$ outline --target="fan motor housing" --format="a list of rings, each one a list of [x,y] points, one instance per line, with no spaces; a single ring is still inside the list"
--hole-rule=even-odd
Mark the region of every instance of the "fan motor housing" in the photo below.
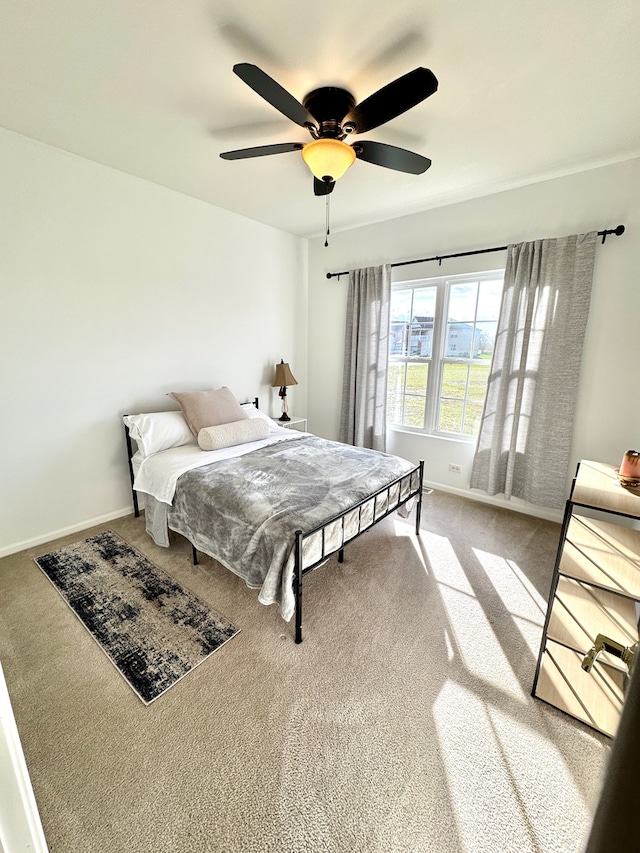
[[[329,137],[339,137],[344,135],[341,123],[344,118],[355,106],[355,100],[352,94],[346,90],[336,87],[321,87],[308,94],[304,100],[304,106],[317,122],[320,136]]]

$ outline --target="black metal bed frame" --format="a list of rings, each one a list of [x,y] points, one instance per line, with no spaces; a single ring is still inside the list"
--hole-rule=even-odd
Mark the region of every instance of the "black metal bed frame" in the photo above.
[[[422,459],[417,466],[379,490],[317,526],[306,531],[296,530],[295,535],[294,568],[293,585],[295,601],[295,643],[302,643],[302,580],[305,575],[319,567],[333,554],[338,553],[338,559],[341,564],[344,560],[344,549],[346,545],[365,533],[386,517],[413,498],[417,499],[415,526],[416,537],[420,535],[420,528],[424,463]],[[322,555],[310,565],[303,569],[303,541],[322,531]],[[325,530],[340,520],[342,521],[342,544],[329,550],[325,550]],[[344,518],[358,510],[357,532],[344,539]],[[362,515],[362,507],[373,500],[373,514],[371,522],[363,526]],[[386,495],[386,509],[379,514],[377,512],[378,499]],[[391,506],[391,490],[398,486],[398,500]],[[403,486],[408,492],[403,498]]]
[[[415,535],[420,536],[424,463],[422,459],[418,465],[375,492],[311,529],[295,531],[293,587],[295,603],[295,644],[302,643],[302,585],[303,577],[323,564],[333,555],[337,553],[339,564],[344,561],[344,548],[412,499],[416,500]],[[304,541],[321,532],[321,555],[310,565],[303,567],[303,547]],[[124,424],[135,518],[140,516],[137,494],[134,488],[133,455],[133,446],[128,426]],[[327,528],[341,521],[342,532],[341,545],[327,548],[325,533]],[[355,531],[345,537],[345,517],[358,513]],[[363,519],[362,508],[373,501],[373,508],[371,520]],[[191,542],[193,564],[198,565],[198,551]],[[392,499],[392,491],[397,487],[398,499]],[[252,401],[257,409],[259,401],[257,397]],[[379,501],[383,507],[378,514]]]

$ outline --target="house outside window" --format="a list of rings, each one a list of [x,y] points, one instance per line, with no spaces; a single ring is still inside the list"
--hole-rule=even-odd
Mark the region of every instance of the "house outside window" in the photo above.
[[[477,435],[485,397],[500,307],[504,270],[483,273],[394,283],[392,290],[388,379],[387,419],[388,425],[423,433],[471,440]]]

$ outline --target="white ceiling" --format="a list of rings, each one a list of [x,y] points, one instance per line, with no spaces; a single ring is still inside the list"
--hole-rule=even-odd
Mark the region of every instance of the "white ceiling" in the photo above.
[[[312,178],[297,152],[241,161],[222,161],[220,151],[276,142],[308,142],[307,132],[281,115],[231,72],[235,62],[254,62],[300,100],[318,85],[338,85],[350,90],[358,102],[393,79],[420,65],[430,68],[439,80],[439,92],[407,113],[362,137],[405,147],[432,158],[432,168],[421,176],[407,175],[358,161],[338,183],[330,199],[333,232],[640,155],[640,49],[640,3],[636,0],[467,0],[252,0],[3,0],[0,9],[0,126],[304,237],[324,232],[325,199],[313,196]]]

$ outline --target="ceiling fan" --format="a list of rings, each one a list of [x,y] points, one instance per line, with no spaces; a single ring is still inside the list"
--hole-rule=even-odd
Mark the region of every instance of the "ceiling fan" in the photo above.
[[[314,176],[314,194],[318,196],[329,195],[333,190],[336,182],[357,159],[391,169],[412,174],[421,174],[431,166],[431,160],[416,153],[388,144],[365,140],[349,144],[344,141],[348,135],[367,132],[395,118],[432,95],[438,89],[438,81],[429,69],[419,67],[386,85],[357,105],[352,94],[345,89],[328,86],[313,90],[300,102],[267,74],[255,65],[241,62],[233,67],[233,72],[258,94],[286,117],[309,131],[313,141],[271,144],[220,153],[222,159],[235,160],[298,151]]]

